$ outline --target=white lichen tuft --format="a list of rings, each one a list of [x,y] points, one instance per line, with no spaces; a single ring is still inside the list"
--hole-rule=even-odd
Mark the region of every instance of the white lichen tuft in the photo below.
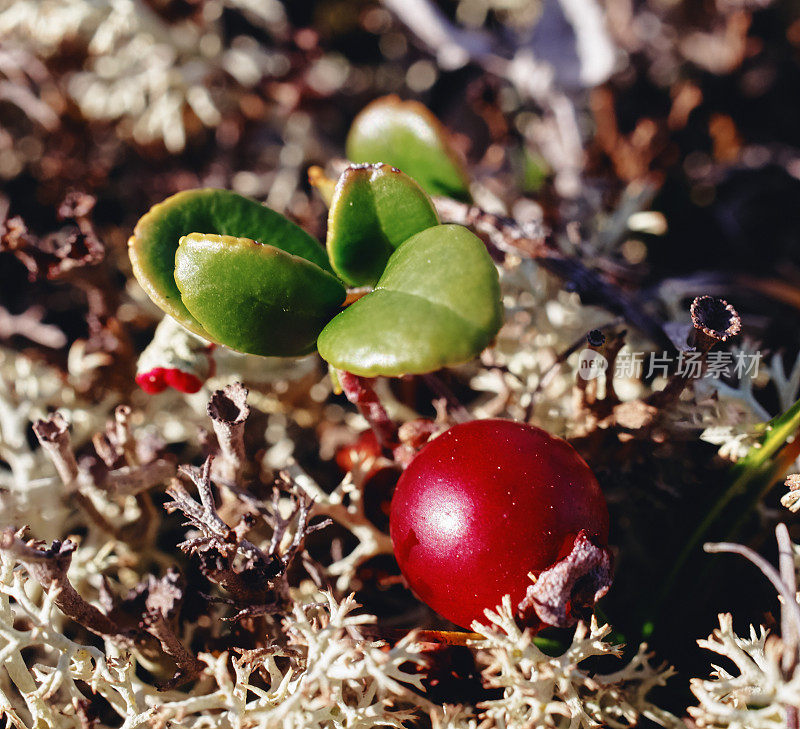
[[[233,76],[240,84],[250,87],[269,74],[272,67],[283,65],[262,49],[236,41],[226,48],[222,18],[223,9],[233,7],[245,13],[249,19],[268,29],[284,25],[283,8],[277,0],[222,0],[206,3],[199,16],[169,23],[144,0],[1,0],[0,5],[0,40],[12,45],[22,43],[43,58],[55,55],[67,43],[87,54],[82,68],[65,76],[65,90],[89,120],[118,122],[120,132],[143,144],[162,142],[171,153],[183,150],[187,136],[186,114],[192,114],[203,126],[214,127],[220,123],[226,110],[225,75]]]
[[[748,637],[741,637],[734,632],[732,614],[719,614],[719,627],[707,639],[697,641],[700,646],[726,659],[726,667],[712,664],[713,670],[709,679],[693,678],[689,684],[699,704],[688,709],[697,726],[718,729],[780,729],[797,726],[800,707],[800,595],[797,591],[797,583],[800,549],[790,539],[787,525],[780,523],[775,530],[778,546],[778,569],[748,547],[730,543],[706,544],[704,550],[711,553],[737,553],[752,562],[773,585],[781,601],[780,615],[781,635],[772,635],[762,625],[757,630],[751,625]]]
[[[336,558],[327,568],[327,573],[337,578],[337,589],[345,590],[358,567],[371,558],[383,554],[391,554],[393,549],[390,537],[370,520],[365,511],[364,494],[370,463],[357,464],[336,487],[331,493],[327,493],[294,461],[286,470],[292,479],[314,502],[311,515],[328,517],[347,529],[359,542],[349,553]]]
[[[577,294],[565,292],[559,281],[529,259],[516,259],[499,268],[501,287],[505,309],[505,321],[492,348],[482,354],[482,366],[473,376],[470,383],[473,389],[486,395],[472,408],[478,417],[507,417],[530,420],[554,433],[564,436],[574,424],[574,404],[573,391],[577,370],[577,355],[562,364],[559,358],[591,330],[609,322],[612,317],[599,308],[582,305]]]
[[[339,602],[330,593],[324,592],[324,603],[295,605],[293,612],[284,622],[290,640],[289,647],[297,649],[299,670],[290,682],[291,690],[270,715],[269,726],[297,729],[336,726],[367,729],[374,726],[404,727],[404,722],[414,718],[413,706],[427,703],[409,689],[410,685],[422,691],[421,674],[413,669],[421,660],[413,644],[413,633],[390,648],[384,643],[365,641],[360,633],[361,627],[377,622],[374,616],[352,613],[358,606],[352,595]]]
[[[719,617],[720,626],[707,639],[698,641],[700,646],[729,660],[736,669],[732,671],[714,664],[711,679],[691,679],[691,689],[699,703],[688,710],[698,726],[731,729],[784,729],[787,725],[787,707],[800,707],[800,671],[796,667],[788,678],[781,667],[783,653],[781,639],[772,635],[762,626],[757,630],[751,625],[749,637],[743,638],[734,633],[732,615],[722,613]]]
[[[95,431],[100,430],[113,407],[110,401],[88,403],[70,386],[56,369],[30,359],[11,350],[0,349],[0,491],[0,525],[28,524],[38,537],[49,540],[61,535],[62,530],[69,526],[68,515],[53,465],[43,450],[32,445],[29,438],[31,423],[57,408],[71,421],[73,442],[77,445],[85,443]]]
[[[375,726],[399,727],[414,715],[414,706],[426,703],[408,688],[421,687],[419,674],[406,669],[420,661],[409,638],[388,649],[384,643],[365,640],[358,630],[376,618],[352,613],[358,607],[352,596],[339,602],[326,592],[323,603],[297,604],[292,615],[286,619],[289,642],[231,654],[200,653],[203,671],[189,691],[159,691],[137,671],[137,657],[106,640],[104,650],[66,637],[54,602],[56,591],[42,593],[9,556],[0,553],[0,655],[4,664],[0,676],[0,710],[17,729],[79,729],[86,726],[87,697],[97,693],[107,701],[109,712],[119,720],[104,719],[93,724],[97,729],[171,726],[195,729],[261,727],[342,727],[366,729]]]
[[[507,595],[496,612],[485,611],[491,625],[487,626],[474,622],[472,628],[484,637],[474,642],[479,663],[484,666],[482,674],[486,687],[504,689],[502,698],[479,703],[481,729],[537,727],[580,729],[602,726],[617,728],[635,726],[643,716],[665,727],[684,727],[681,721],[647,701],[647,694],[653,687],[663,685],[674,672],[670,666],[651,666],[644,645],[630,662],[614,673],[607,674],[593,673],[581,664],[589,658],[602,656],[621,657],[621,647],[605,641],[611,630],[609,625],[599,626],[593,617],[590,625],[579,623],[571,644],[563,654],[556,656],[547,655],[535,645],[532,632],[519,628]]]

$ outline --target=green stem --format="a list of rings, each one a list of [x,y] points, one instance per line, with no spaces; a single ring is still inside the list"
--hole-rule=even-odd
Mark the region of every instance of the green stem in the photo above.
[[[656,606],[661,605],[666,597],[673,589],[689,558],[705,539],[708,532],[731,502],[738,497],[747,494],[751,495],[745,513],[735,522],[734,531],[738,529],[760,496],[764,494],[782,474],[788,465],[783,458],[774,462],[770,461],[800,427],[800,399],[784,413],[774,418],[763,426],[764,433],[760,441],[752,446],[746,455],[732,467],[733,482],[713,506],[691,536],[678,556],[660,591]],[[645,625],[643,632],[646,636],[653,631],[652,620]]]

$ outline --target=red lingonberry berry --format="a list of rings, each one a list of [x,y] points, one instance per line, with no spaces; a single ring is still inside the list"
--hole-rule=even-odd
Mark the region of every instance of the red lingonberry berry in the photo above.
[[[508,593],[515,607],[522,601],[531,582],[529,574],[539,575],[570,553],[581,530],[602,547],[608,540],[608,514],[604,497],[589,467],[568,443],[534,426],[494,419],[473,421],[456,425],[424,446],[401,476],[391,504],[390,530],[396,557],[403,575],[416,594],[437,612],[460,626],[469,627],[474,620],[485,621],[484,609],[494,609]]]
[[[166,384],[174,389],[184,393],[191,394],[198,392],[202,386],[203,381],[194,374],[175,368],[167,368],[164,373]]]
[[[165,379],[165,368],[161,367],[155,367],[147,371],[138,374],[135,379],[136,383],[148,394],[157,394],[164,391],[167,387],[167,383]]]

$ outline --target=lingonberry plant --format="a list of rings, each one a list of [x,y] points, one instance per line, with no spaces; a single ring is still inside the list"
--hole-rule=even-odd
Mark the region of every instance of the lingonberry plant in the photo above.
[[[568,443],[535,427],[509,421],[490,419],[458,424],[423,447],[401,476],[391,506],[391,530],[394,552],[404,576],[420,598],[456,624],[467,627],[484,619],[484,611],[498,604],[508,594],[523,620],[534,627],[540,623],[561,626],[573,625],[608,589],[612,562],[607,548],[609,521],[605,500],[589,467]],[[537,578],[531,585],[530,574]]]
[[[471,359],[489,344],[503,322],[497,272],[482,241],[462,225],[441,225],[430,198],[414,180],[396,168],[378,163],[347,168],[339,179],[331,200],[326,251],[310,235],[281,215],[252,200],[226,190],[203,189],[180,192],[152,208],[138,223],[128,246],[135,276],[155,303],[194,334],[244,353],[272,356],[299,356],[318,348],[322,357],[337,369],[364,376],[422,373]],[[375,287],[347,308],[347,284]]]

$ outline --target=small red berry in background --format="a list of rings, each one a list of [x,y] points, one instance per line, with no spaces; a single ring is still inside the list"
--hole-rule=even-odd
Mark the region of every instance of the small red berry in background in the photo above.
[[[528,572],[538,576],[556,565],[579,562],[584,554],[565,559],[578,546],[598,544],[610,573],[607,545],[609,521],[606,503],[593,473],[571,445],[539,428],[509,421],[491,419],[458,424],[424,446],[400,477],[391,505],[390,529],[396,557],[403,575],[419,598],[455,624],[468,628],[475,619],[485,623],[484,609],[494,609],[508,593],[516,607],[524,600],[531,583]],[[573,587],[578,576],[556,575],[556,579],[542,580],[542,584]]]
[[[146,392],[151,395],[161,393],[168,387],[184,393],[191,394],[198,392],[206,380],[214,375],[217,366],[213,357],[214,345],[203,340],[186,330],[167,315],[157,326],[153,339],[141,354],[137,363],[136,383]]]
[[[165,376],[166,369],[162,367],[154,367],[149,370],[136,375],[135,381],[143,390],[149,394],[157,394],[164,391],[167,387]]]
[[[168,386],[183,393],[192,394],[198,392],[204,383],[201,379],[192,373],[183,371],[176,368],[169,368],[165,370],[165,380]]]
[[[353,443],[346,444],[337,450],[335,457],[337,465],[346,473],[352,471],[356,464],[364,465],[368,461],[372,461],[371,473],[380,468],[382,464],[376,462],[382,455],[382,449],[373,431],[369,429],[361,432]]]
[[[194,374],[175,368],[155,367],[137,375],[135,381],[147,394],[157,394],[169,387],[184,393],[191,394],[198,392],[202,388],[203,381]]]

